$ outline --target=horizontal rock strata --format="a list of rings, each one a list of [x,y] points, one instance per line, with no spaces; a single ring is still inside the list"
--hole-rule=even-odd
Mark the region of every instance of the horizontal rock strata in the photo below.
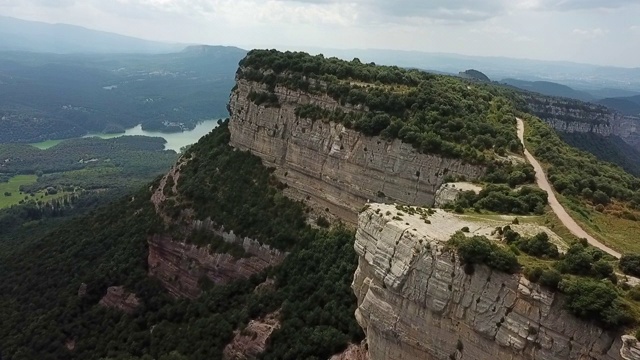
[[[278,178],[289,186],[292,195],[308,202],[317,209],[329,209],[333,214],[353,223],[357,222],[357,211],[368,201],[409,203],[430,206],[434,205],[434,195],[447,175],[463,176],[469,179],[476,179],[485,173],[483,167],[466,164],[462,161],[418,153],[411,145],[397,141],[387,141],[377,137],[368,137],[334,122],[299,118],[294,113],[299,105],[312,104],[331,110],[342,106],[330,97],[310,94],[277,86],[275,92],[279,100],[280,107],[257,106],[246,97],[252,91],[264,91],[265,86],[239,79],[237,89],[232,93],[229,106],[231,115],[230,126],[232,146],[242,150],[248,150],[260,157],[267,166],[275,167]],[[361,111],[355,108],[343,107],[344,111]]]
[[[463,359],[486,360],[506,359],[521,360],[544,359],[548,360],[587,359],[609,360],[618,359],[639,359],[634,338],[623,341],[619,334],[610,333],[594,325],[577,319],[564,310],[562,296],[531,283],[520,275],[510,275],[494,271],[484,266],[476,266],[473,275],[467,275],[455,253],[445,248],[445,242],[460,226],[468,226],[471,233],[486,235],[484,227],[460,217],[440,211],[429,217],[430,225],[416,215],[398,216],[395,207],[373,204],[370,208],[360,214],[355,246],[359,259],[359,265],[352,286],[358,299],[356,318],[367,334],[370,358],[374,360]]]

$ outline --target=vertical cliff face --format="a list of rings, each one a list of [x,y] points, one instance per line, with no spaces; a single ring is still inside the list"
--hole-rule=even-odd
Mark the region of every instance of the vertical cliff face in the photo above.
[[[571,133],[578,132],[582,133],[589,132],[598,134],[603,136],[616,135],[635,148],[640,150],[640,118],[626,115],[609,109],[601,105],[587,103],[575,100],[548,97],[540,95],[530,94],[524,96],[530,111],[558,131]]]
[[[334,214],[355,224],[357,210],[369,200],[417,204],[433,206],[435,193],[447,175],[463,176],[469,179],[476,179],[486,172],[483,167],[466,164],[462,161],[418,153],[411,145],[397,141],[387,141],[377,137],[368,137],[334,122],[300,118],[294,114],[297,107],[306,104],[314,104],[330,111],[342,106],[330,97],[317,95],[276,87],[275,91],[280,107],[257,106],[247,98],[252,91],[265,91],[264,85],[240,79],[231,97],[229,106],[230,114],[231,145],[239,149],[248,150],[260,157],[267,166],[275,167],[278,179],[290,187],[289,195],[302,199],[321,210],[327,208]],[[357,108],[342,107],[346,111],[362,111]]]
[[[508,275],[477,265],[472,276],[465,273],[457,256],[445,248],[445,241],[460,227],[468,225],[472,233],[487,235],[488,228],[439,211],[430,217],[430,225],[416,216],[403,215],[401,221],[392,220],[398,210],[388,206],[374,204],[360,215],[355,247],[359,257],[359,264],[352,286],[358,299],[357,319],[367,334],[369,355],[372,360],[453,359],[493,360],[498,359],[545,360],[588,359],[640,359],[635,338],[621,338],[620,334],[610,333],[592,324],[578,320],[563,309],[563,300],[561,296],[528,281],[520,275]]]

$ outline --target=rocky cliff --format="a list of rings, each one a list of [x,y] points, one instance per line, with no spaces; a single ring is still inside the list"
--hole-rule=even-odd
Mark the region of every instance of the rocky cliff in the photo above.
[[[175,238],[169,234],[156,234],[148,238],[148,275],[158,278],[163,285],[173,296],[179,297],[196,298],[201,294],[203,282],[209,281],[215,284],[227,284],[236,279],[245,279],[261,272],[269,267],[278,265],[285,259],[286,253],[271,248],[253,239],[239,236],[217,225],[210,220],[201,221],[192,218],[192,210],[183,208],[176,219],[166,213],[166,203],[179,201],[177,185],[182,167],[187,165],[188,161],[183,158],[160,181],[158,187],[154,189],[151,200],[157,212],[167,225],[172,224],[182,229],[183,237]],[[195,230],[205,231],[213,240],[214,236],[218,242],[224,242],[241,250],[242,256],[213,251],[210,246],[201,246],[189,243],[190,234]]]
[[[419,216],[398,215],[398,210],[391,206],[375,204],[360,214],[355,246],[360,261],[352,286],[358,299],[357,319],[367,334],[369,355],[372,360],[455,359],[493,360],[498,359],[544,359],[548,360],[573,359],[639,359],[637,341],[632,337],[623,337],[577,319],[564,311],[562,296],[528,282],[523,276],[500,273],[479,265],[471,276],[466,274],[457,256],[445,248],[445,243],[452,234],[463,226],[468,226],[471,234],[489,235],[494,224],[479,224],[451,214],[438,212],[428,217],[429,223]]]
[[[99,305],[106,307],[111,308],[117,309],[129,314],[133,313],[135,310],[141,303],[137,296],[133,293],[127,292],[123,286],[114,286],[108,288],[106,293],[104,297],[100,300]]]
[[[280,264],[284,259],[286,254],[262,245],[252,239],[236,237],[233,233],[223,233],[225,241],[241,245],[247,254],[239,258],[227,253],[215,253],[208,248],[185,243],[167,236],[155,235],[149,239],[149,253],[148,258],[149,274],[159,279],[165,288],[174,296],[179,297],[197,298],[201,292],[202,282],[207,279],[215,284],[227,284],[236,279],[245,279],[264,270],[269,267]]]
[[[635,148],[640,150],[640,118],[632,116],[625,115],[600,105],[568,99],[556,98],[532,94],[528,94],[524,96],[529,111],[539,117],[558,131],[571,133],[576,132],[592,132],[603,136],[616,135]]]
[[[265,85],[239,79],[236,88],[231,95],[229,106],[230,116],[231,145],[239,149],[248,150],[260,157],[267,166],[276,168],[276,176],[289,187],[288,195],[304,200],[318,211],[329,209],[331,213],[355,224],[357,211],[368,201],[408,203],[433,206],[435,193],[447,175],[463,176],[468,179],[477,179],[486,169],[456,160],[418,153],[411,145],[397,141],[387,141],[377,137],[369,137],[334,122],[301,118],[294,113],[299,105],[312,104],[331,111],[340,106],[345,111],[360,111],[364,109],[342,106],[330,97],[295,91],[277,85],[274,92],[277,97],[279,106],[257,105],[248,99],[250,92],[262,92],[266,90]]]

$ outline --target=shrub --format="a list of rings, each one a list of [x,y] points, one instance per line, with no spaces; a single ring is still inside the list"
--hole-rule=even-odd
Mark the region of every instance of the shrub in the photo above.
[[[622,271],[626,274],[634,276],[640,276],[640,254],[626,254],[621,257],[619,264]]]
[[[499,246],[483,236],[474,236],[468,239],[462,232],[458,232],[450,239],[449,243],[455,247],[463,263],[468,265],[479,264],[484,264],[494,269],[508,273],[515,273],[520,267],[517,259],[515,255],[509,251]]]
[[[570,274],[587,276],[592,275],[593,272],[592,265],[594,261],[593,257],[589,252],[585,251],[585,248],[582,244],[578,243],[571,246],[564,257],[557,265],[560,272]]]
[[[547,233],[542,232],[529,239],[523,240],[519,243],[518,248],[524,252],[532,256],[539,257],[552,258],[554,259],[559,257],[559,252],[557,246],[554,244],[550,243],[549,238]]]
[[[525,268],[524,274],[526,278],[530,281],[534,283],[538,282],[543,272],[543,269],[539,267],[536,267],[532,269],[530,268]]]
[[[539,280],[539,284],[546,287],[554,290],[558,288],[559,284],[562,280],[562,275],[558,271],[550,269],[542,270]]]
[[[640,301],[640,287],[636,286],[629,290],[628,294],[631,299],[636,301]]]
[[[324,228],[328,228],[330,226],[330,222],[323,216],[319,216],[316,221],[316,224],[320,227]]]
[[[631,323],[633,319],[629,311],[622,302],[614,286],[608,283],[591,279],[578,278],[576,279],[562,282],[560,286],[561,290],[567,295],[566,308],[572,313],[578,317],[587,320],[596,320],[606,327],[617,327]]]

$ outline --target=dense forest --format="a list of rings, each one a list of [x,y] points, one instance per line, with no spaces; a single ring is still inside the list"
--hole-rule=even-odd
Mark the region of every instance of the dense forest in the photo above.
[[[37,142],[45,140],[78,137],[90,132],[120,132],[140,124],[145,130],[179,131],[193,128],[200,120],[224,117],[226,113],[226,101],[234,80],[233,75],[239,60],[246,54],[242,49],[204,46],[191,48],[179,53],[160,55],[75,55],[29,54],[9,52],[0,53],[0,139],[0,143],[15,142]]]
[[[155,213],[148,188],[121,199],[106,207],[74,220],[48,233],[34,229],[33,235],[4,248],[0,255],[0,356],[13,359],[127,359],[131,358],[154,359],[162,358],[219,359],[234,330],[241,328],[249,321],[277,310],[281,310],[281,327],[274,334],[262,359],[323,359],[345,348],[348,343],[361,340],[363,335],[354,318],[355,300],[350,285],[356,265],[352,231],[338,226],[331,230],[313,229],[304,223],[304,210],[302,206],[283,197],[277,183],[255,156],[235,151],[227,145],[228,127],[223,124],[190,149],[190,155],[207,161],[189,163],[185,171],[214,181],[211,198],[196,199],[207,192],[190,192],[191,181],[178,182],[185,198],[195,195],[193,205],[220,224],[291,250],[284,263],[256,277],[229,285],[212,287],[195,300],[177,300],[169,297],[155,280],[146,275],[147,237],[151,234],[169,231]],[[121,284],[139,296],[143,304],[132,316],[97,306],[107,287]],[[276,279],[276,290],[258,293],[252,290],[268,276]],[[88,284],[86,296],[78,296],[78,289],[82,283]],[[219,208],[213,209],[205,204],[214,198]],[[75,347],[71,352],[66,346],[72,340]],[[246,201],[248,206],[240,206],[234,201]],[[208,167],[208,161],[215,161],[215,167]],[[253,181],[245,175],[252,174]]]
[[[0,173],[6,181],[12,176],[20,174],[34,174],[39,176],[35,183],[23,186],[21,190],[26,193],[31,193],[48,188],[78,187],[87,190],[121,188],[136,189],[156,176],[165,172],[178,157],[174,151],[164,151],[165,139],[140,136],[127,136],[110,139],[102,139],[93,137],[68,140],[46,150],[42,150],[26,144],[0,144]]]

